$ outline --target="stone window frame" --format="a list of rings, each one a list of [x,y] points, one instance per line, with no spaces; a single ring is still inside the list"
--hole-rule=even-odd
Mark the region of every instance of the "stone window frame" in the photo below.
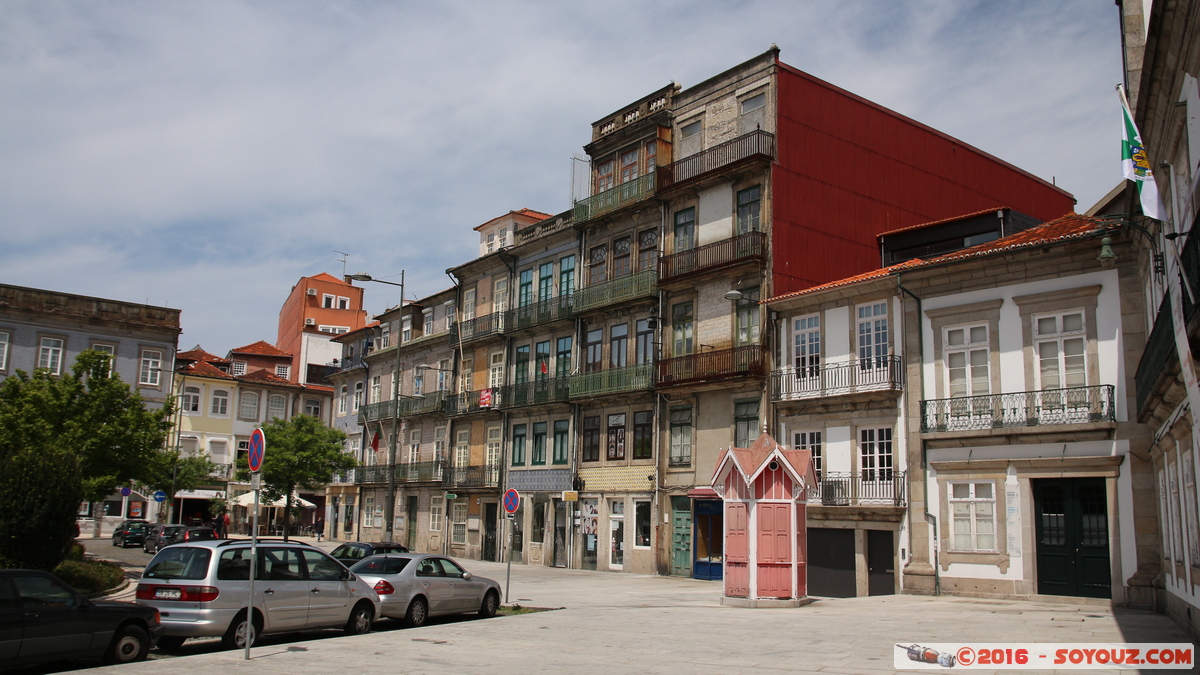
[[[1081,310],[1084,314],[1086,373],[1086,382],[1091,386],[1100,384],[1099,369],[1097,315],[1098,296],[1103,287],[1097,284],[1093,285],[1013,297],[1013,302],[1018,306],[1021,322],[1025,386],[1024,391],[1034,391],[1037,384],[1034,321],[1037,315],[1064,313],[1074,310]]]
[[[63,374],[66,369],[67,351],[69,341],[66,335],[50,333],[39,333],[37,336],[37,350],[35,364],[35,368],[42,369],[42,358],[43,350],[47,349],[44,343],[47,340],[57,340],[61,342],[57,348],[53,347],[48,348],[52,350],[57,349],[58,355],[56,368],[49,369],[52,375],[59,376]]]
[[[984,324],[988,327],[989,359],[989,375],[990,391],[994,394],[1002,392],[1000,361],[999,332],[1000,312],[1004,299],[986,301],[935,309],[927,309],[924,313],[929,320],[933,335],[933,362],[935,373],[934,381],[935,387],[933,399],[948,399],[948,369],[945,362],[945,336],[948,329],[964,326]]]
[[[996,567],[1006,575],[1012,562],[1004,542],[1008,542],[1007,519],[1002,515],[1007,513],[1007,496],[1005,488],[1007,476],[1005,468],[980,467],[972,470],[939,472],[936,478],[938,503],[941,516],[938,525],[938,536],[942,544],[938,559],[943,572],[947,571],[950,565],[956,563],[990,565]],[[952,549],[953,535],[953,521],[949,497],[952,484],[966,482],[992,482],[995,496],[995,534],[997,551],[965,551]]]
[[[7,372],[10,359],[12,342],[12,331],[6,328],[0,331],[0,358],[0,373]]]

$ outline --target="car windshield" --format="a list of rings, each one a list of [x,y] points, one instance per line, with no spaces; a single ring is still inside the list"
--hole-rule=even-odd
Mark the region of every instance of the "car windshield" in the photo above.
[[[355,560],[363,558],[366,552],[360,546],[352,546],[347,544],[343,544],[335,549],[331,555],[336,558],[341,559],[351,559]]]
[[[133,522],[128,525],[128,529],[131,531],[139,531],[147,529],[148,525],[147,523]]]
[[[164,549],[158,553],[145,569],[142,578],[200,580],[206,577],[211,554],[210,549],[181,546],[172,546]]]
[[[386,574],[396,574],[403,570],[412,559],[405,557],[372,557],[360,561],[354,564],[350,569],[353,572],[361,574],[373,575]]]

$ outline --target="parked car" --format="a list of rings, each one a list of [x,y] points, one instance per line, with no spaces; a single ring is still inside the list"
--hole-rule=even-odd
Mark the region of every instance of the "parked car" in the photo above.
[[[340,545],[331,552],[332,556],[342,562],[348,567],[361,560],[373,555],[392,553],[406,553],[410,550],[406,546],[396,543],[374,542],[348,542]]]
[[[112,545],[124,548],[131,544],[135,545],[142,544],[146,533],[149,527],[148,521],[144,520],[125,520],[120,523],[114,531],[112,535]]]
[[[162,548],[172,543],[176,534],[186,529],[186,526],[174,524],[155,524],[147,532],[144,539],[143,550],[147,553],[155,553]]]
[[[146,566],[135,593],[139,603],[160,609],[165,632],[158,645],[164,649],[176,649],[189,637],[220,636],[227,647],[244,647],[248,638],[252,645],[257,635],[339,627],[349,634],[367,633],[379,612],[379,598],[371,587],[322,550],[301,542],[259,542],[251,620],[247,621],[246,609],[249,593],[251,540],[213,540],[183,542],[165,547]]]
[[[41,571],[0,569],[0,667],[34,664],[74,659],[102,659],[114,663],[141,661],[164,632],[157,609],[127,602],[91,601],[52,574]]]
[[[214,528],[208,527],[188,527],[180,531],[175,533],[173,537],[169,543],[171,544],[220,539]]]
[[[487,618],[494,616],[499,606],[501,585],[491,579],[474,576],[452,559],[437,555],[408,553],[370,556],[349,568],[363,581],[371,585],[380,598],[382,616],[403,620],[408,626],[422,626],[430,616],[477,612],[480,617]]]

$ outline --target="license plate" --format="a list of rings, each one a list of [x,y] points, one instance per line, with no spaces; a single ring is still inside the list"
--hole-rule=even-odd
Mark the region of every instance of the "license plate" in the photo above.
[[[155,593],[155,598],[163,600],[179,600],[182,594],[180,589],[168,588],[158,588]]]

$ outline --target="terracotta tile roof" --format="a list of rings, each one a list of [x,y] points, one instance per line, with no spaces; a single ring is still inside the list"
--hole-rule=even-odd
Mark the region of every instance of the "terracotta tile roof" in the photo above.
[[[226,380],[236,380],[237,378],[219,369],[207,362],[203,361],[197,361],[187,366],[183,372],[184,375],[203,377]]]
[[[1070,213],[1064,216],[1012,235],[975,246],[928,259],[914,259],[840,280],[788,293],[765,300],[761,304],[770,303],[900,273],[909,270],[986,256],[1027,248],[1033,248],[1094,235],[1105,229],[1116,230],[1121,226],[1110,221],[1081,215],[1077,213]]]
[[[323,272],[308,278],[321,281],[339,284],[344,286],[348,286],[352,285],[341,279],[327,273]]]
[[[291,358],[292,354],[283,351],[264,341],[261,340],[254,343],[241,347],[230,350],[229,354],[244,354],[266,356]]]
[[[346,339],[380,325],[380,321],[374,321],[358,329],[352,330],[342,334],[337,335],[330,339],[332,342],[341,342]]]
[[[513,211],[512,213],[529,217],[536,218],[539,220],[543,220],[551,217],[553,215],[526,208]]]
[[[335,391],[334,387],[330,386],[313,384],[305,384],[304,387],[307,390],[317,391],[331,393]]]
[[[291,382],[272,373],[265,369],[259,369],[236,378],[240,381],[251,383],[271,384],[277,386],[284,386],[296,388],[303,388],[303,385]]]
[[[201,347],[197,346],[191,350],[180,352],[176,355],[177,360],[185,360],[198,362],[215,363],[228,363],[228,360],[205,351]]]
[[[973,218],[995,212],[999,210],[1009,208],[998,206],[991,208],[940,220],[917,224],[885,232],[879,233],[877,238],[904,232],[922,229],[952,222]]]

